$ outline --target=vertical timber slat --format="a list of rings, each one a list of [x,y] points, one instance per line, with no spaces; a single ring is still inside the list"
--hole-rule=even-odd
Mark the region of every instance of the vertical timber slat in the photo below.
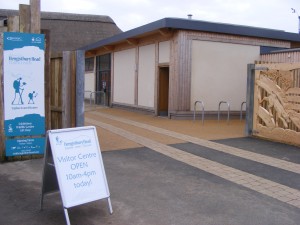
[[[8,32],[19,32],[19,16],[9,16],[8,19]]]
[[[31,6],[30,10],[31,16],[31,20],[30,24],[31,24],[30,28],[30,32],[33,33],[40,33],[41,27],[41,14],[40,9],[41,7],[40,0],[30,0],[30,4]]]
[[[159,81],[159,63],[159,43],[157,40],[155,43],[155,76],[154,83],[155,81],[154,88],[155,88],[154,93],[154,110],[155,116],[158,116],[158,100],[159,92],[158,94],[159,87],[158,89]]]
[[[62,128],[62,81],[62,58],[61,54],[56,56],[51,56],[50,69],[50,84],[51,82],[50,91],[51,95],[50,99],[51,107],[51,129],[55,129]]]
[[[138,104],[138,89],[139,69],[138,64],[139,66],[139,47],[136,47],[135,50],[135,64],[134,81],[134,105],[137,106]]]
[[[82,126],[84,126],[84,80],[85,66],[84,61],[85,63],[85,55],[84,51],[79,50],[77,51],[76,52],[76,125],[77,127]]]
[[[42,32],[45,36],[45,72],[44,70],[45,76],[45,108],[46,130],[50,130],[51,128],[51,99],[50,101],[51,95],[51,82],[50,63],[51,63],[50,58],[50,31],[48,30],[43,30],[43,32]]]
[[[114,53],[111,53],[111,66],[112,64],[111,69],[112,67],[111,74],[111,90],[110,103],[113,103],[114,99]],[[96,66],[96,62],[95,60],[95,64]],[[97,76],[97,73],[96,74]]]
[[[70,78],[71,73],[70,69],[71,53],[70,51],[65,51],[64,53],[63,51],[63,56],[62,75],[62,112],[62,128],[67,128],[71,126],[70,114],[71,106],[69,103],[71,97],[70,94],[70,84],[71,76]]]
[[[69,91],[70,91],[69,95],[70,113],[69,111],[70,119],[70,126],[68,127],[75,127],[76,125],[76,53],[77,52],[74,51],[70,52],[70,60],[69,64],[70,70],[70,87]]]
[[[28,33],[30,32],[31,14],[31,10],[29,5],[20,4],[19,7],[19,31],[21,32]]]

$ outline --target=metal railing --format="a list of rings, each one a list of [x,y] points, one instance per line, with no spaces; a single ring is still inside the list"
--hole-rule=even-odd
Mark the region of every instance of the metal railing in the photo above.
[[[94,103],[95,105],[96,101],[96,98],[97,94],[104,94],[104,105],[106,105],[106,93],[103,91],[94,91],[96,92],[91,92],[90,95],[90,106],[92,103],[92,95],[95,94]]]
[[[204,124],[204,113],[205,113],[204,109],[204,105],[203,101],[195,101],[194,106],[194,110],[193,119],[195,122],[196,116],[196,107],[197,103],[201,104],[202,108],[202,124]]]
[[[247,103],[245,101],[241,103],[240,114],[240,120],[242,120],[242,113],[243,105]]]
[[[220,119],[220,108],[221,104],[225,103],[226,105],[227,103],[227,123],[229,123],[230,113],[230,106],[229,102],[225,101],[221,101],[219,102],[218,111],[218,122]]]
[[[84,91],[85,95],[84,93],[84,100],[86,96],[85,94],[88,93],[89,97],[90,95],[90,94],[92,91],[87,90],[89,91]]]

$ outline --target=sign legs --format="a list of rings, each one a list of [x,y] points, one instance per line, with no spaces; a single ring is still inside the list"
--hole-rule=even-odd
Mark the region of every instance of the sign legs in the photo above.
[[[113,211],[111,202],[110,197],[107,198],[108,204],[108,209],[110,214],[113,214]]]
[[[66,220],[67,225],[71,225],[68,213],[67,208],[64,208],[64,212]]]

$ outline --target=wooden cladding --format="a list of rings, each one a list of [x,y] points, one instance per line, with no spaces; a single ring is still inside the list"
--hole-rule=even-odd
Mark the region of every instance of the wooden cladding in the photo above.
[[[185,32],[178,32],[175,36],[173,42],[171,42],[171,53],[172,51],[170,62],[170,82],[169,105],[169,112],[180,111],[190,111],[190,91],[191,83],[190,85],[191,79],[191,41],[189,41]]]
[[[298,51],[281,52],[275,53],[265,54],[261,55],[261,61],[279,63],[295,63],[300,62],[300,50]]]
[[[221,42],[239,44],[251,45],[262,46],[268,46],[282,48],[290,48],[292,44],[288,41],[284,41],[268,39],[252,37],[223,34],[214,33],[202,32],[189,31],[185,31],[187,34],[189,39],[194,40],[201,40],[208,41]]]

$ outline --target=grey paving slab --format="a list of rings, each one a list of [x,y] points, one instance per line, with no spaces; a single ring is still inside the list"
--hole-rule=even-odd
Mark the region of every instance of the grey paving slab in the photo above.
[[[287,186],[293,188],[300,190],[300,174],[291,172],[286,170],[283,170],[279,168],[271,166],[247,159],[222,152],[202,146],[196,145],[192,143],[184,143],[180,144],[175,144],[171,146],[185,151],[196,155],[234,168],[242,171],[256,175]],[[281,151],[285,151],[283,148]],[[300,152],[297,154],[300,155]],[[259,146],[256,147],[260,148]]]
[[[270,156],[279,159],[283,160],[300,164],[300,147],[279,143],[274,142],[256,138],[252,137],[246,137],[242,138],[234,138],[219,140],[213,140],[214,142],[223,144],[253,152]]]

